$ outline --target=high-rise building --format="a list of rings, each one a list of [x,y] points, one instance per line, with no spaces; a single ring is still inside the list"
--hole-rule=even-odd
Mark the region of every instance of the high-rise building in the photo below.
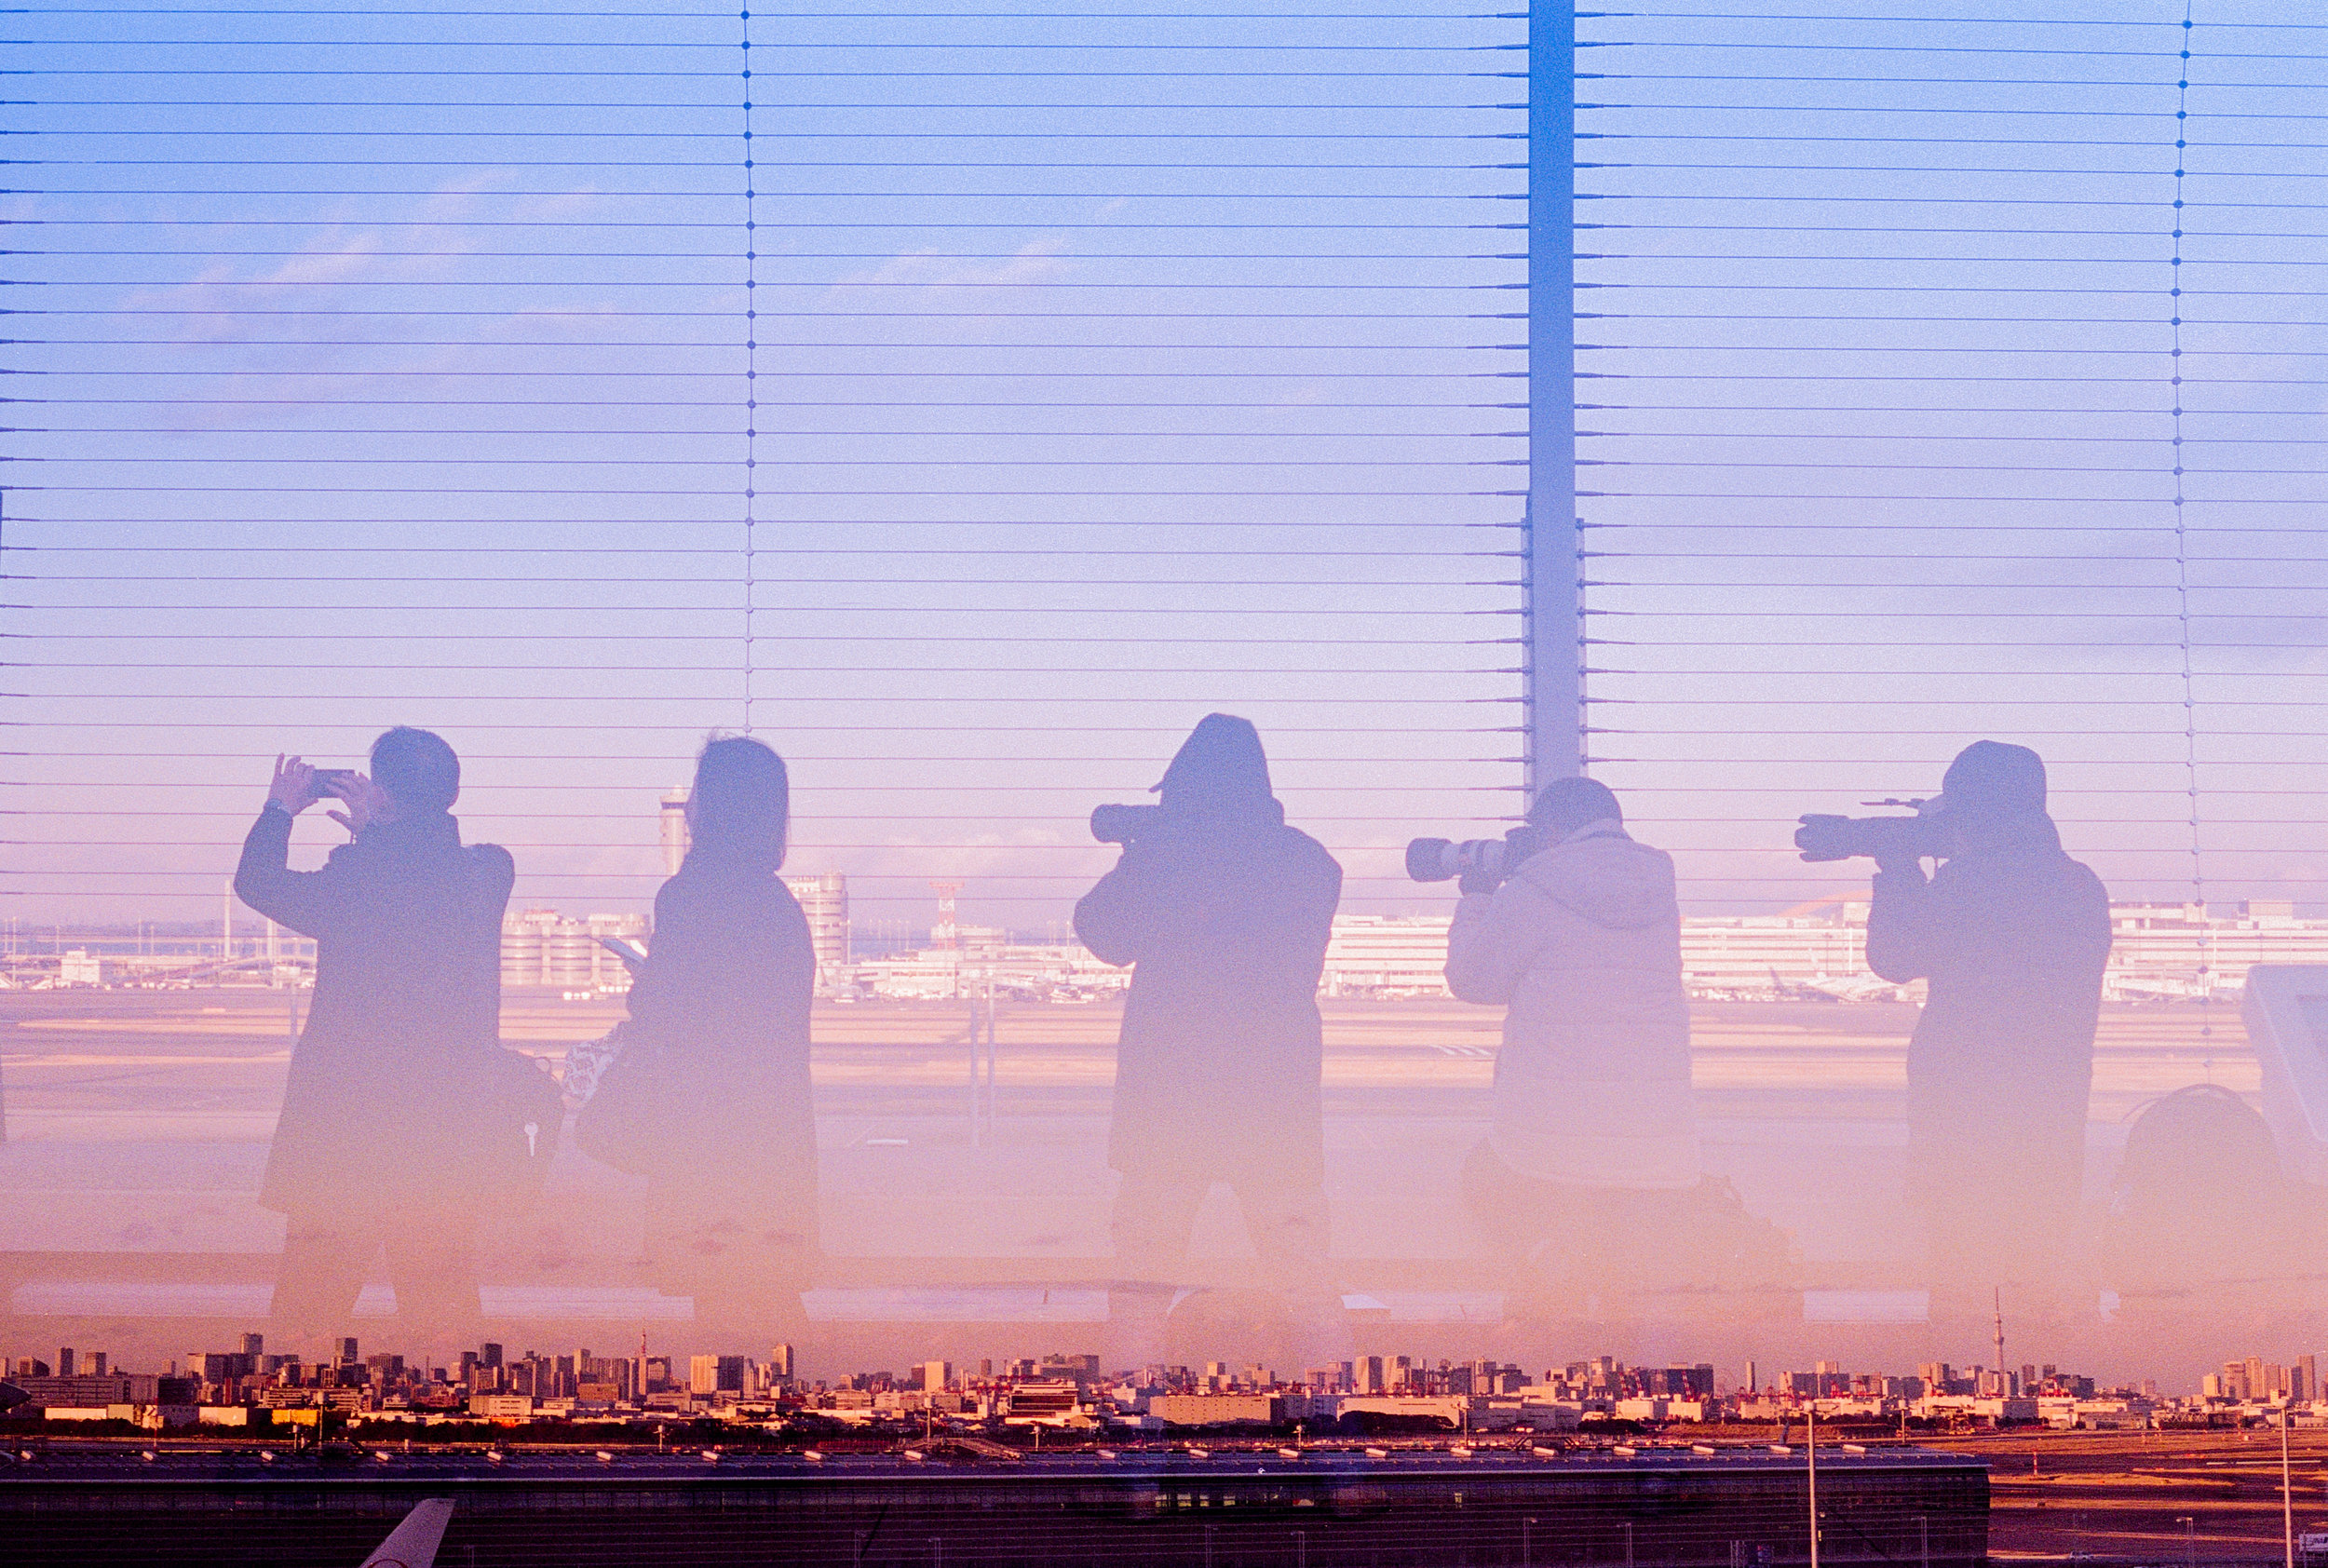
[[[920,1364],[919,1371],[922,1389],[931,1392],[941,1391],[951,1386],[953,1370],[950,1362],[942,1360],[932,1360]]]
[[[724,1392],[742,1393],[744,1384],[745,1358],[738,1356],[698,1355],[690,1358],[688,1392],[697,1396],[711,1396]]]
[[[1712,1364],[1700,1364],[1641,1370],[1640,1391],[1643,1396],[1687,1399],[1711,1399],[1713,1396],[1713,1369]],[[1822,1388],[1822,1394],[1835,1392],[1830,1388]]]
[[[795,1374],[793,1347],[789,1344],[778,1344],[772,1347],[769,1363],[769,1371],[772,1377],[784,1381],[792,1381]]]

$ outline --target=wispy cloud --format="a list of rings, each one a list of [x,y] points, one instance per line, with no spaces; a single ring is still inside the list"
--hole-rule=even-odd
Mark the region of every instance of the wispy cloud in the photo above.
[[[1011,286],[1040,284],[1065,280],[1075,269],[1060,253],[1063,241],[1054,237],[1031,242],[1005,259],[959,257],[932,250],[904,252],[867,270],[845,276],[825,293],[828,306],[854,310],[912,309],[917,311],[939,308],[968,315],[983,314],[1006,296],[1000,291]]]

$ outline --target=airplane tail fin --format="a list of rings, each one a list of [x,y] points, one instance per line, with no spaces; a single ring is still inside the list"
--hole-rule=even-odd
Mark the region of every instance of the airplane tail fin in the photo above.
[[[430,1568],[455,1505],[452,1499],[433,1498],[421,1501],[363,1561],[360,1568]]]

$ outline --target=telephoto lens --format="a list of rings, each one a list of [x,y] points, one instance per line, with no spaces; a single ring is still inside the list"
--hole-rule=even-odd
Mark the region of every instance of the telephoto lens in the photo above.
[[[1442,838],[1418,838],[1410,842],[1405,853],[1405,868],[1411,879],[1419,883],[1430,883],[1447,880],[1459,872],[1448,868],[1455,845],[1452,841]]]
[[[1944,856],[1950,851],[1946,821],[1936,815],[1856,818],[1834,815],[1810,814],[1800,817],[1794,841],[1802,860],[1818,864],[1860,857],[1905,859]]]
[[[1411,879],[1424,883],[1442,882],[1478,872],[1498,882],[1505,876],[1507,865],[1515,862],[1504,839],[1456,841],[1436,838],[1412,840],[1407,849],[1405,862]]]
[[[1158,818],[1161,808],[1155,804],[1111,804],[1096,806],[1089,823],[1093,839],[1102,843],[1127,845],[1150,830]]]

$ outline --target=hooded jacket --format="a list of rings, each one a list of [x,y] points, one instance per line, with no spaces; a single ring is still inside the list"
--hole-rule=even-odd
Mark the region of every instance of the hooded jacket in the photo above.
[[[1282,807],[1272,796],[1258,738],[1245,721],[1214,714],[1198,726],[1165,777],[1160,818],[1076,907],[1077,937],[1103,962],[1135,966],[1120,1034],[1109,1159],[1115,1169],[1201,1181],[1261,1177],[1295,1185],[1322,1180],[1321,1024],[1316,995],[1342,879],[1341,868],[1320,844],[1285,824]]]
[[[1924,1223],[1937,1279],[1983,1289],[2042,1277],[2072,1241],[2082,1184],[2093,1048],[2103,979],[2112,935],[2106,891],[2091,871],[2064,854],[2051,818],[2025,810],[1957,828],[1963,843],[1927,883],[1919,864],[1878,870],[1866,936],[1869,967],[1896,983],[1926,977],[1929,990],[1908,1048],[1906,1192]]]
[[[1639,1188],[1688,1186],[1699,1178],[1692,1099],[1688,1015],[1681,971],[1679,914],[1672,857],[1633,840],[1612,819],[1586,825],[1528,859],[1493,895],[1469,894],[1459,903],[1450,928],[1446,980],[1459,1000],[1508,1007],[1494,1083],[1491,1144],[1506,1165],[1525,1175],[1563,1183]]]
[[[2082,1137],[2103,978],[2112,939],[2107,893],[2092,871],[2064,853],[2051,819],[2039,813],[1988,826],[1974,845],[1946,858],[1928,883],[1919,868],[1879,870],[1874,879],[1867,939],[1868,966],[1894,983],[1928,978],[1929,994],[1910,1045],[1910,1122],[1967,1134],[1979,1126],[2018,1116],[2064,1121]]]

